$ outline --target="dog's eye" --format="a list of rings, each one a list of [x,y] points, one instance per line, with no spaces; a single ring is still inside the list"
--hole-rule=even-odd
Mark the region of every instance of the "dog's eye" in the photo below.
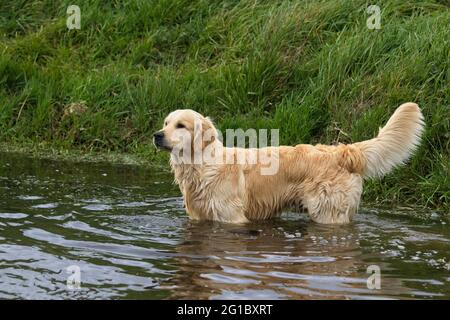
[[[183,123],[178,123],[176,126],[177,129],[185,128],[185,125],[181,124]]]

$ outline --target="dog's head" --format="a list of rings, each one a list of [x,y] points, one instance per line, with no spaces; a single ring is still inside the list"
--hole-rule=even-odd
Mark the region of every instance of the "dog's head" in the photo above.
[[[171,151],[176,148],[182,151],[186,148],[190,148],[191,154],[197,151],[201,151],[208,145],[217,139],[217,132],[211,120],[197,112],[189,109],[182,109],[171,112],[165,119],[163,128],[155,133],[154,134],[154,143],[157,148],[162,150]]]

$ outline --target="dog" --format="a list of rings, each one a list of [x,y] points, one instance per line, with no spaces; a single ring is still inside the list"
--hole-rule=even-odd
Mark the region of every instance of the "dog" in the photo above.
[[[167,116],[162,129],[154,134],[154,143],[157,148],[170,152],[170,162],[173,173],[184,199],[184,205],[191,220],[209,220],[230,223],[247,223],[251,221],[269,219],[280,215],[282,211],[294,207],[307,211],[312,221],[323,224],[345,224],[350,222],[358,209],[365,179],[382,177],[407,160],[418,146],[424,129],[424,118],[418,105],[414,103],[403,103],[394,113],[375,138],[351,144],[327,145],[315,145],[301,144],[294,146],[267,147],[258,149],[229,147],[223,145],[211,119],[189,109],[176,110]],[[262,174],[263,162],[235,162],[240,154],[252,159],[256,151],[277,160],[277,172],[270,174]],[[205,161],[204,157],[208,149],[209,158],[216,161]]]

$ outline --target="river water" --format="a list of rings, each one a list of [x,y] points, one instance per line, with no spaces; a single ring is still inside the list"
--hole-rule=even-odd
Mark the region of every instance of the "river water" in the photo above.
[[[450,299],[450,222],[438,214],[405,208],[394,210],[363,206],[352,224],[344,226],[327,226],[311,223],[305,214],[286,213],[279,219],[244,226],[208,223],[197,223],[189,221],[184,211],[180,195],[166,166],[149,168],[100,164],[82,164],[35,159],[19,155],[0,153],[0,298],[27,299],[421,299]]]

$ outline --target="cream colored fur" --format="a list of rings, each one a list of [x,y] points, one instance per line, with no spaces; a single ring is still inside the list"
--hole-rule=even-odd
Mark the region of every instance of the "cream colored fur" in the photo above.
[[[285,209],[294,208],[302,208],[307,211],[314,222],[329,224],[342,224],[350,222],[353,216],[357,212],[361,196],[364,178],[380,177],[388,173],[395,167],[404,163],[410,156],[419,143],[424,126],[422,113],[416,103],[406,103],[400,106],[375,138],[355,144],[331,146],[302,144],[294,146],[269,147],[265,151],[273,154],[276,149],[279,159],[279,169],[276,175],[261,175],[260,170],[261,164],[179,164],[172,153],[171,158],[171,165],[175,176],[175,180],[183,194],[186,210],[191,219],[200,220],[211,220],[232,223],[243,223],[253,220],[269,219],[278,215]],[[180,122],[184,128],[193,134],[195,121],[202,121],[204,130],[214,128],[212,122],[195,111],[189,110],[177,110],[167,117],[162,132],[169,150],[175,142]],[[237,148],[225,148],[216,136],[207,145],[214,144],[219,149],[236,156]]]

